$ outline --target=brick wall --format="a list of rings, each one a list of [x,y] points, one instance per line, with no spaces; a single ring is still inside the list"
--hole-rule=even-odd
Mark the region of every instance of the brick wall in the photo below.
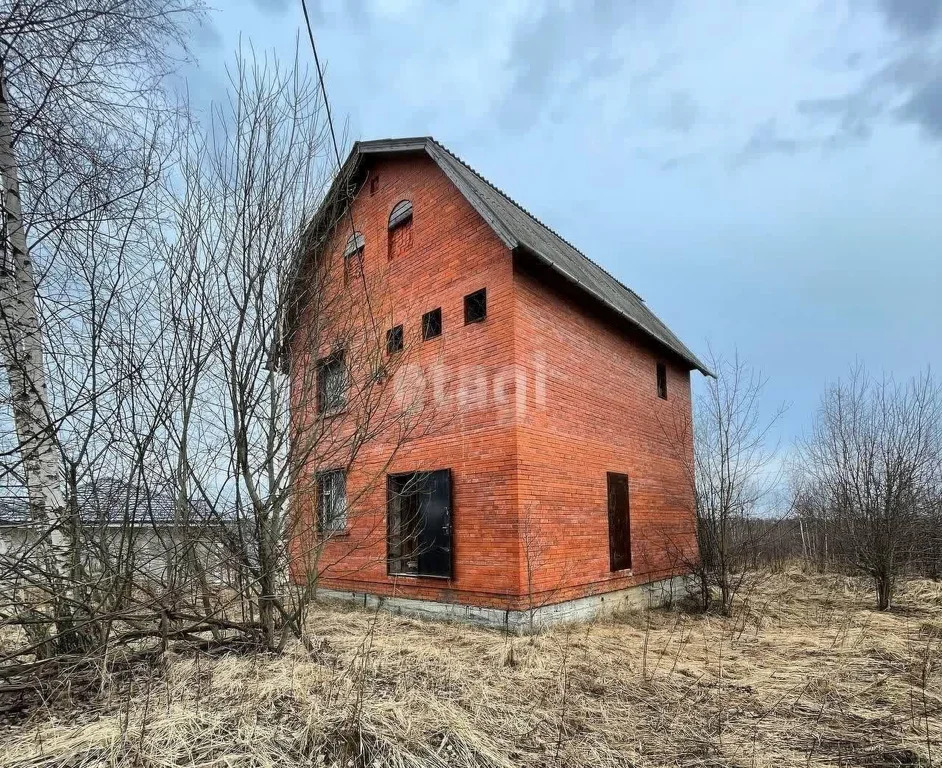
[[[517,433],[521,530],[521,580],[527,584],[528,563],[535,602],[551,602],[650,581],[681,569],[680,561],[694,552],[693,495],[690,474],[692,448],[688,439],[679,438],[691,421],[690,376],[684,365],[658,352],[625,322],[591,305],[551,273],[524,260],[515,260],[515,350],[521,365],[534,367],[525,378],[542,382],[518,402]],[[611,472],[629,475],[632,570],[614,573],[610,571],[606,474]],[[656,366],[659,361],[667,364],[668,400],[657,397]]]
[[[323,586],[509,608],[528,607],[527,586],[531,582],[541,604],[648,580],[672,568],[663,539],[689,548],[691,529],[691,492],[675,447],[666,442],[660,420],[690,417],[689,376],[684,367],[668,360],[669,400],[658,400],[655,385],[656,352],[627,328],[618,328],[554,279],[516,260],[434,163],[425,156],[409,156],[375,162],[353,206],[353,223],[366,239],[361,275],[348,275],[347,290],[370,292],[372,320],[383,330],[403,323],[406,343],[401,369],[386,386],[391,390],[418,385],[424,393],[423,429],[401,444],[387,435],[364,448],[348,473],[347,492],[352,505],[347,535],[327,542],[315,565]],[[385,474],[451,468],[453,474],[453,579],[449,580],[386,576]],[[608,470],[629,474],[634,567],[631,575],[609,573],[606,480]],[[389,211],[403,198],[413,202],[413,221],[408,237],[387,238]],[[482,287],[487,289],[487,319],[482,323],[464,325],[463,296]],[[444,332],[437,339],[421,341],[421,314],[441,306]],[[351,231],[345,221],[327,248],[333,268],[343,270],[342,252]],[[298,579],[311,544],[295,542],[294,571]],[[314,516],[312,493],[295,505],[300,519]],[[293,369],[312,365],[304,350],[292,348]],[[293,401],[310,403],[297,395],[308,384],[294,383]],[[364,318],[362,294],[350,312]],[[309,475],[320,467],[308,466],[301,472]]]
[[[430,159],[413,157],[385,160],[370,167],[370,174],[379,178],[372,196],[368,180],[353,205],[353,223],[364,236],[363,270],[383,330],[403,323],[406,346],[400,372],[389,384],[391,389],[425,379],[425,412],[417,436],[402,443],[387,438],[365,447],[348,475],[348,493],[352,506],[348,535],[327,544],[318,564],[322,585],[445,600],[462,600],[501,608],[517,596],[516,461],[513,361],[513,270],[507,249]],[[452,580],[386,575],[385,474],[451,468],[452,472],[454,565]],[[386,224],[391,210],[403,198],[414,203],[410,246],[395,239],[390,250]],[[487,289],[487,319],[481,323],[464,325],[463,296],[483,287]],[[420,331],[422,313],[437,307],[442,308],[443,330],[441,337],[422,342]],[[338,263],[351,229],[342,225],[328,249]],[[313,516],[313,503],[301,503],[301,514]],[[360,277],[349,282],[355,291]]]

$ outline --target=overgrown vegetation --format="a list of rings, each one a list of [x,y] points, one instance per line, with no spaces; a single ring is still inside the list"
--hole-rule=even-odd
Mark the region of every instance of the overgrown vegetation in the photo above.
[[[346,608],[320,608],[311,616],[316,638],[311,651],[292,641],[282,655],[169,656],[163,668],[144,669],[75,713],[67,698],[55,699],[12,728],[0,748],[0,763],[12,768],[130,764],[149,766],[299,765],[354,766],[614,766],[931,765],[942,751],[942,680],[939,663],[942,641],[942,586],[915,580],[898,594],[899,612],[874,612],[865,581],[792,569],[778,575],[746,578],[730,617],[673,610],[631,614],[590,625],[557,628],[532,637],[508,637],[496,631],[415,621]]]
[[[13,533],[0,550],[0,679],[12,688],[48,689],[67,671],[75,688],[101,686],[118,648],[126,668],[159,656],[176,642],[280,652],[291,638],[304,639],[305,613],[317,585],[322,548],[336,533],[336,518],[352,524],[359,496],[385,480],[385,462],[424,424],[425,412],[393,378],[408,359],[408,349],[389,360],[377,318],[388,310],[383,294],[365,280],[356,257],[337,267],[318,257],[327,239],[350,224],[346,184],[336,185],[336,203],[317,224],[311,222],[335,169],[317,81],[296,58],[286,64],[248,48],[231,65],[228,97],[199,123],[168,87],[167,77],[186,56],[188,35],[204,16],[199,0],[97,0],[62,3],[27,0],[0,12],[0,172],[5,186],[0,293],[0,349],[6,375],[0,389],[0,505]],[[315,468],[348,469],[366,444],[383,446],[329,521],[317,505]],[[330,410],[324,408],[319,355],[338,359],[341,382]]]
[[[340,153],[329,139],[320,92],[304,67],[247,52],[232,67],[229,99],[201,126],[168,88],[166,79],[187,56],[187,37],[204,8],[186,0],[25,1],[8,6],[0,17],[0,175],[3,185],[0,340],[5,376],[0,395],[0,503],[26,533],[0,553],[0,696],[12,736],[0,745],[0,762],[12,766],[151,765],[611,765],[933,764],[938,758],[942,608],[942,572],[942,389],[929,372],[906,381],[873,378],[860,367],[826,389],[810,435],[785,471],[770,437],[778,412],[765,413],[762,376],[740,360],[716,359],[693,422],[664,425],[689,470],[700,555],[675,564],[689,574],[697,611],[652,612],[520,638],[463,627],[431,625],[313,605],[323,545],[344,528],[402,443],[428,428],[431,416],[394,375],[408,361],[408,343],[390,360],[379,318],[389,297],[358,268],[362,240],[347,212],[346,179],[329,187]],[[378,443],[355,493],[328,495],[310,468],[343,472]],[[528,585],[543,563],[547,542],[529,509],[520,530]],[[337,230],[351,246],[339,273],[318,256]],[[326,359],[340,376],[329,386],[320,378]],[[331,188],[323,220],[311,218]],[[377,529],[364,537],[364,548],[387,534]]]
[[[942,500],[942,386],[928,370],[905,381],[873,377],[859,364],[826,389],[814,418],[811,435],[799,443],[788,462],[770,436],[782,409],[765,416],[761,402],[765,381],[759,372],[736,356],[730,360],[714,356],[710,363],[717,375],[708,381],[695,406],[695,419],[662,425],[665,439],[674,447],[685,467],[693,492],[699,557],[683,557],[683,547],[667,538],[668,554],[693,577],[693,593],[702,610],[718,609],[729,614],[743,578],[749,571],[799,559],[815,563],[818,570],[865,576],[873,583],[877,608],[888,611],[899,580],[915,575],[939,578],[942,535],[938,524]]]

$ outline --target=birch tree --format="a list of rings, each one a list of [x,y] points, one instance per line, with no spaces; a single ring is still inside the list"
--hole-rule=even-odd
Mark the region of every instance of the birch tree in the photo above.
[[[124,249],[131,227],[143,226],[142,192],[156,184],[162,174],[159,147],[169,133],[178,111],[164,89],[165,77],[185,55],[187,28],[200,14],[197,3],[173,0],[15,0],[0,14],[0,174],[3,184],[3,251],[0,269],[0,336],[19,457],[4,464],[5,481],[14,476],[27,487],[31,519],[42,531],[43,568],[37,575],[46,579],[56,625],[55,644],[63,651],[81,644],[81,636],[71,627],[78,602],[73,588],[81,579],[75,521],[66,496],[66,450],[62,437],[63,423],[81,407],[95,408],[100,393],[75,392],[73,383],[50,376],[50,360],[83,354],[87,345],[63,348],[46,343],[64,312],[48,298],[68,294],[65,288],[93,239],[101,246],[108,240]]]
[[[4,206],[2,264],[0,268],[0,345],[8,378],[13,417],[33,519],[49,532],[46,550],[46,566],[59,582],[59,589],[67,592],[70,581],[70,540],[60,522],[65,509],[62,466],[53,423],[43,360],[42,338],[37,305],[35,272],[30,258],[22,212],[19,177],[13,143],[13,129],[3,70],[0,68],[0,172],[3,182]]]

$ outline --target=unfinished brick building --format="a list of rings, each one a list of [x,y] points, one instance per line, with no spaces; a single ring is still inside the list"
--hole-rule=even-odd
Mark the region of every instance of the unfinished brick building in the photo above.
[[[318,262],[347,275],[345,286],[370,285],[388,359],[405,354],[435,405],[429,426],[390,449],[388,440],[365,446],[348,465],[304,467],[317,478],[316,489],[296,500],[296,514],[316,529],[319,546],[295,546],[293,569],[296,580],[317,577],[320,590],[370,603],[380,600],[397,609],[512,626],[588,616],[604,609],[656,596],[696,553],[690,471],[692,444],[689,431],[665,435],[666,426],[691,423],[690,372],[710,372],[634,293],[429,137],[357,142],[314,221]],[[317,410],[328,413],[355,372],[344,370],[342,355],[328,345],[305,357],[296,341],[288,346],[291,371],[317,365]],[[316,322],[302,307],[297,323]],[[314,548],[318,565],[309,569]]]

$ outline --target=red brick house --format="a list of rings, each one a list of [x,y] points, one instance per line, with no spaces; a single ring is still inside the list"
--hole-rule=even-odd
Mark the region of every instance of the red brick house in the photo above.
[[[681,445],[665,437],[665,425],[691,422],[690,372],[711,373],[635,294],[430,137],[357,142],[312,224],[318,262],[350,273],[345,286],[381,286],[383,298],[375,299],[370,321],[383,327],[387,357],[408,353],[410,369],[421,371],[435,405],[433,426],[389,449],[389,442],[365,445],[348,467],[304,467],[318,477],[317,490],[297,500],[298,516],[318,522],[318,588],[370,604],[380,600],[398,609],[512,626],[586,616],[622,603],[658,595],[695,553],[690,433]],[[348,382],[328,348],[304,357],[295,341],[287,345],[293,379],[316,363],[319,410]],[[310,551],[295,545],[294,576],[301,580]],[[316,322],[302,306],[297,323]]]

